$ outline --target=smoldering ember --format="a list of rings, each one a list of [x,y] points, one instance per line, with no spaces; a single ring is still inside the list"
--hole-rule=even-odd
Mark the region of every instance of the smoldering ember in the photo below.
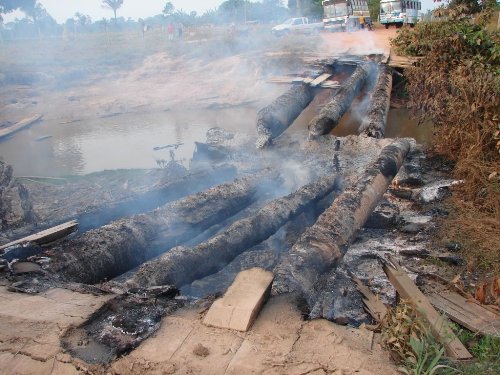
[[[493,259],[476,268],[467,251],[467,241],[448,228],[462,201],[467,206],[468,177],[462,177],[460,159],[451,160],[438,152],[443,141],[442,114],[424,100],[441,95],[437,85],[433,94],[416,95],[418,71],[431,66],[427,55],[405,56],[424,28],[455,20],[424,17],[420,1],[315,1],[279,2],[226,1],[204,14],[187,13],[168,1],[159,15],[135,21],[125,15],[134,0],[101,1],[110,18],[96,21],[81,12],[59,25],[49,13],[49,2],[41,1],[0,1],[1,56],[0,73],[0,373],[5,374],[355,374],[445,373],[495,373],[500,364],[484,354],[499,344],[500,323],[498,263]],[[389,19],[385,15],[402,7],[407,12],[399,25],[398,13]],[[482,189],[481,203],[487,202],[492,190]],[[13,10],[27,18],[8,21]],[[499,175],[485,169],[497,187]]]

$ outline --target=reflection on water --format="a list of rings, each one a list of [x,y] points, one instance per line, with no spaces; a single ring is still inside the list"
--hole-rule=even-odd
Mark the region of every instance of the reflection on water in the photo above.
[[[69,123],[65,123],[43,121],[17,133],[0,143],[0,158],[14,167],[16,175],[28,175],[61,176],[75,174],[84,174],[107,169],[136,168],[155,168],[161,160],[169,161],[173,157],[188,168],[195,146],[195,141],[203,143],[206,139],[206,132],[210,127],[221,126],[233,132],[255,133],[255,117],[257,110],[250,108],[235,108],[212,111],[166,112],[154,113],[128,114],[112,117]],[[172,144],[183,144],[175,148],[164,148],[154,151],[155,147],[161,147]]]

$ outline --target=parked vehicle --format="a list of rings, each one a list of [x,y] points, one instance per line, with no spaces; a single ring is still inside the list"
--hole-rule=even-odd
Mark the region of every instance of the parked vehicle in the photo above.
[[[380,23],[384,25],[386,29],[391,25],[395,25],[397,27],[401,27],[406,24],[410,25],[412,27],[416,24],[419,18],[419,12],[421,9],[421,0],[380,0]]]
[[[359,20],[362,15],[365,20],[365,24],[371,24],[370,14],[369,12],[367,0],[326,0],[322,2],[324,10],[324,15],[323,22],[325,30],[332,31],[342,31],[360,29],[360,24]]]
[[[323,28],[323,22],[315,23],[310,23],[307,17],[297,17],[288,19],[281,24],[277,25],[272,28],[272,33],[277,36],[281,36],[286,35],[292,33],[297,33],[310,34],[320,32]]]

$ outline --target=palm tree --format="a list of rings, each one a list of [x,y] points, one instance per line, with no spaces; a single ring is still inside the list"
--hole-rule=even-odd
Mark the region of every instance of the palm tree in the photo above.
[[[117,20],[117,11],[123,4],[123,0],[102,0],[102,4],[104,8],[105,7],[109,8],[113,10],[114,14],[115,24]]]

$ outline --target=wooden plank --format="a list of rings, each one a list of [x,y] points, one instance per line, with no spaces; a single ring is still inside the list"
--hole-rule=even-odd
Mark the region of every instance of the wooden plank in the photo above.
[[[40,245],[52,242],[69,234],[76,230],[78,223],[76,220],[73,220],[45,230],[9,243],[4,245],[0,246],[0,251],[2,251],[9,247],[16,245],[25,243],[34,242]]]
[[[327,80],[320,84],[320,87],[323,88],[340,88],[341,86],[338,81]]]
[[[9,127],[4,129],[0,129],[0,139],[7,136],[12,134],[32,124],[42,118],[42,117],[43,116],[38,114],[31,117],[23,119],[15,124]]]
[[[306,77],[308,78],[304,78],[303,82],[306,84],[311,84],[309,83],[313,82],[314,78]]]
[[[428,296],[431,304],[444,313],[452,320],[464,327],[474,332],[500,337],[500,316],[486,309],[476,302],[467,299],[455,292],[441,292],[432,294]]]
[[[356,283],[358,291],[362,294],[363,298],[363,302],[366,310],[378,323],[382,322],[388,310],[387,308],[380,300],[375,294],[373,294],[367,286],[363,284],[361,280],[354,276],[351,276],[352,280]]]
[[[260,268],[253,268],[239,273],[233,283],[228,289],[223,298],[218,299],[213,303],[203,321],[205,325],[242,331],[247,331],[253,323],[269,295],[273,277],[272,273]]]
[[[399,264],[391,258],[389,262],[385,262],[384,266],[384,270],[390,281],[396,289],[401,298],[409,301],[413,304],[415,308],[429,324],[433,334],[445,347],[447,355],[456,359],[467,359],[472,358],[472,356],[446,323],[443,318],[430,303],[429,301],[418,288]]]
[[[319,85],[325,81],[332,76],[328,73],[323,73],[325,74],[322,74],[311,82],[310,85],[311,87],[315,87]]]

